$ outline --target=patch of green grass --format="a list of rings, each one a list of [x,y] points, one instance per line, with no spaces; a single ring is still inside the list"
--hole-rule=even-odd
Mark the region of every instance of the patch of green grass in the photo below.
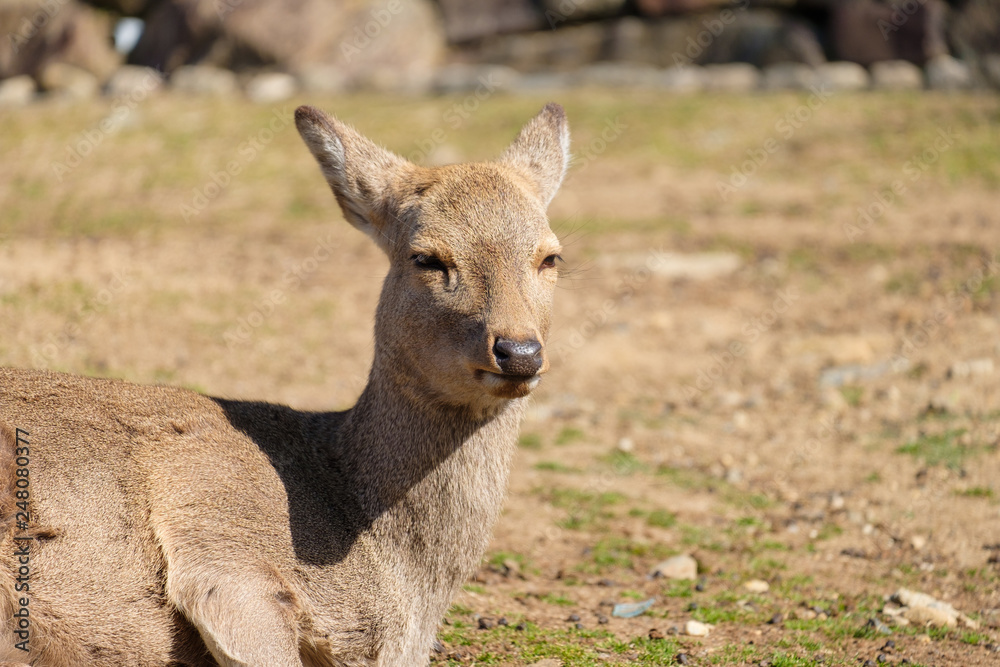
[[[463,585],[463,590],[474,593],[479,594],[485,594],[486,590],[483,586],[476,584],[470,584],[472,583]]]
[[[576,602],[562,594],[553,593],[549,593],[539,598],[542,602],[549,604],[563,606],[572,606],[576,605]]]
[[[595,493],[575,489],[563,488],[555,488],[547,490],[541,490],[542,497],[554,506],[568,510],[568,516],[558,522],[561,527],[574,530],[593,528],[605,520],[615,517],[615,514],[607,509],[622,502],[625,498],[622,494],[611,492]]]
[[[554,461],[544,461],[538,463],[533,466],[535,470],[544,471],[564,473],[579,473],[580,469],[562,464]]]
[[[992,487],[976,486],[958,492],[958,495],[965,497],[976,498],[981,498],[992,499],[995,495]]]
[[[593,573],[601,573],[614,569],[633,569],[635,565],[634,558],[650,556],[657,558],[661,558],[671,555],[671,551],[659,545],[651,545],[634,541],[620,537],[608,537],[600,540],[589,550],[590,562],[579,563],[578,569]]]
[[[910,455],[922,460],[928,465],[944,465],[951,469],[958,470],[964,467],[966,460],[970,457],[980,453],[983,448],[972,446],[964,446],[960,444],[960,439],[968,431],[963,428],[946,430],[943,434],[922,434],[916,439],[898,448],[897,453]]]
[[[864,388],[859,386],[848,385],[840,388],[840,392],[846,403],[851,407],[857,407],[861,404],[864,393]]]
[[[542,448],[542,439],[540,435],[536,433],[523,433],[519,436],[518,444],[521,448],[535,450]]]
[[[566,445],[580,440],[584,438],[585,434],[583,430],[573,427],[564,427],[555,438],[555,445]]]
[[[610,454],[603,458],[602,460],[609,465],[616,474],[625,476],[644,471],[649,467],[631,453],[615,450]]]
[[[665,528],[670,528],[676,525],[677,521],[676,515],[666,510],[652,510],[646,518],[646,524],[650,526]]]

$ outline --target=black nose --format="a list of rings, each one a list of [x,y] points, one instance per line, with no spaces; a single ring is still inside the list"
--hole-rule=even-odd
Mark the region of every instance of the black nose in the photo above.
[[[533,338],[523,341],[516,341],[498,337],[493,347],[493,351],[497,364],[505,374],[521,376],[534,376],[542,366],[543,361],[541,353],[542,347],[541,343]]]

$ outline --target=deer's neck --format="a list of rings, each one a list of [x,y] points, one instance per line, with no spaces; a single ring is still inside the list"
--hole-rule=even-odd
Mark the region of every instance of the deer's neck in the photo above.
[[[340,432],[342,463],[379,549],[385,549],[384,557],[403,570],[412,570],[429,588],[449,592],[464,581],[479,562],[503,505],[510,465],[523,409],[523,399],[511,401],[489,416],[477,416],[468,411],[427,404],[415,391],[380,378],[376,371]]]

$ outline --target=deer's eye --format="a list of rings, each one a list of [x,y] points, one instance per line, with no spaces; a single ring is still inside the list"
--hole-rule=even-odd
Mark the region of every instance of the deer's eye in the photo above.
[[[447,268],[443,262],[438,258],[432,255],[426,254],[416,254],[411,258],[418,267],[425,270],[435,270],[447,273]]]
[[[561,261],[562,257],[557,254],[546,256],[540,265],[540,269],[547,269],[554,268],[557,260]]]

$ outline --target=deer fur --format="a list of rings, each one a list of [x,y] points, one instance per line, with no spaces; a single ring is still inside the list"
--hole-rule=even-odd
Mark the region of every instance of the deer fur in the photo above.
[[[208,397],[186,390],[32,370],[0,369],[0,611],[10,620],[22,597],[30,599],[30,654],[17,649],[16,623],[0,629],[0,661],[57,667],[149,665],[299,667],[374,665],[408,667],[426,664],[439,622],[459,588],[480,562],[501,509],[524,402],[548,364],[544,349],[560,248],[544,214],[563,177],[568,161],[568,129],[562,107],[550,103],[522,131],[496,162],[428,168],[417,166],[373,144],[350,127],[309,106],[296,110],[296,124],[350,223],[372,237],[391,259],[375,320],[375,355],[368,383],[354,408],[343,412],[304,413],[285,406]],[[18,447],[29,446],[30,524],[26,530],[14,522]],[[30,537],[30,591],[16,592],[15,537]],[[511,341],[512,358],[497,351],[502,340]]]

